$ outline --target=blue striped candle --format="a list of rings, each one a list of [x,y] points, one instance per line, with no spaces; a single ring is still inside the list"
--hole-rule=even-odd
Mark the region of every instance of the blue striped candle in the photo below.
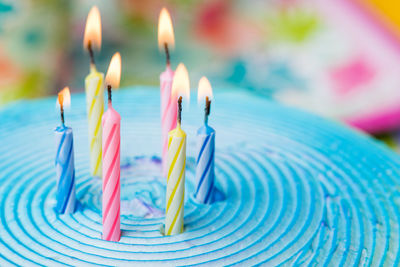
[[[208,204],[213,202],[213,192],[215,176],[214,169],[215,135],[215,130],[206,124],[200,128],[197,133],[197,143],[196,176],[196,188],[195,197],[199,202]]]
[[[55,161],[56,172],[57,182],[57,191],[56,195],[57,203],[56,208],[57,212],[61,214],[68,213],[73,213],[75,209],[76,200],[75,199],[75,178],[74,161],[73,138],[73,133],[71,128],[63,125],[56,128],[55,131],[56,148],[57,150]]]

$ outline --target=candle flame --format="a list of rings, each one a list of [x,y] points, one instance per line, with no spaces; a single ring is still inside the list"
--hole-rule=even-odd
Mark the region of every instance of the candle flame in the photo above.
[[[114,89],[119,87],[121,74],[121,57],[119,52],[116,52],[113,56],[110,62],[106,76],[106,83],[107,85],[111,85]]]
[[[173,27],[170,15],[166,8],[163,8],[160,13],[159,17],[158,32],[158,40],[159,48],[160,50],[164,49],[164,45],[167,44],[170,49],[173,49],[175,45],[174,34]]]
[[[198,87],[198,101],[199,105],[206,97],[208,97],[210,101],[214,98],[213,97],[212,87],[208,79],[204,76],[200,79]]]
[[[91,47],[100,50],[101,46],[101,38],[102,40],[101,31],[101,20],[100,13],[97,7],[98,6],[93,6],[90,11],[87,18],[85,30],[84,35],[84,39],[83,44],[85,49],[88,49],[89,43],[90,41]]]
[[[65,88],[61,90],[58,94],[58,104],[63,107],[69,107],[71,103],[71,99],[69,87],[65,87]]]
[[[172,86],[172,98],[175,100],[179,98],[181,96],[187,100],[188,102],[190,98],[190,85],[188,72],[184,64],[180,63],[177,68],[175,72],[173,81]]]

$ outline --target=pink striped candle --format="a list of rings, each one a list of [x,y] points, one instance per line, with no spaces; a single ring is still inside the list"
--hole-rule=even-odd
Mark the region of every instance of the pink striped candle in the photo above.
[[[172,83],[174,75],[174,73],[168,64],[166,70],[160,75],[161,97],[161,117],[162,139],[162,170],[165,177],[167,169],[166,167],[167,163],[168,143],[168,133],[172,130],[176,128],[177,106],[175,102],[176,101],[172,101],[171,94]]]
[[[160,13],[158,28],[158,42],[160,50],[165,50],[166,58],[166,69],[160,76],[161,109],[162,147],[162,173],[166,178],[167,172],[167,165],[168,143],[168,133],[176,127],[177,106],[175,101],[171,101],[171,91],[174,73],[170,67],[170,55],[169,50],[174,48],[175,43],[172,22],[170,15],[166,8],[163,8]]]
[[[110,241],[120,241],[120,123],[121,117],[112,107],[111,103],[108,104],[108,109],[104,114],[102,118],[103,137],[102,141],[103,149],[103,200],[102,204],[103,226],[103,239]]]
[[[106,78],[108,95],[108,110],[103,114],[102,121],[102,125],[103,133],[102,137],[103,157],[103,197],[102,206],[103,228],[103,234],[102,239],[110,241],[119,241],[121,236],[120,225],[120,124],[121,118],[118,112],[112,107],[111,94],[111,86],[115,88],[119,86],[119,82],[121,70],[121,59],[119,53],[116,53],[111,60]]]

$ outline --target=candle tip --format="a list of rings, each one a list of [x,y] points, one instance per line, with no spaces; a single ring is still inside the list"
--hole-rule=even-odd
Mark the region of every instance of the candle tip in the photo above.
[[[211,105],[211,101],[207,95],[206,97],[205,113],[205,125],[209,124],[208,123],[208,118],[210,113]]]
[[[177,121],[177,126],[178,124],[180,129],[181,122],[182,106],[182,96],[179,96],[178,101],[178,106]]]
[[[168,45],[165,41],[164,45],[166,56],[166,64],[168,68],[170,65],[170,55]]]
[[[111,85],[107,85],[108,99],[108,106],[111,107],[112,105],[112,89]]]
[[[58,93],[58,103],[60,107],[61,123],[61,124],[64,128],[64,106],[67,106],[67,108],[70,104],[70,92],[68,87],[66,87]]]

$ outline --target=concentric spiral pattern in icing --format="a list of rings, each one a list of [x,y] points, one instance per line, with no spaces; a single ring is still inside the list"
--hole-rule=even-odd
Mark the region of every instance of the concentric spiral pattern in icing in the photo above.
[[[92,264],[124,266],[128,263],[184,265],[211,264],[219,266],[233,264],[248,266],[257,264],[318,265],[350,266],[357,265],[399,265],[400,173],[398,156],[366,137],[334,123],[245,94],[216,90],[214,107],[209,123],[217,131],[215,167],[217,188],[224,194],[224,199],[212,205],[201,205],[193,199],[194,181],[195,132],[202,121],[202,113],[193,106],[183,113],[182,127],[188,135],[188,159],[185,208],[185,233],[174,236],[162,236],[159,229],[164,220],[162,213],[152,212],[146,215],[121,215],[122,237],[120,243],[101,241],[101,181],[90,177],[84,95],[72,95],[72,110],[66,114],[66,125],[71,126],[75,132],[76,192],[80,204],[76,213],[71,215],[58,215],[55,211],[55,184],[53,130],[58,122],[58,114],[54,107],[55,99],[17,103],[0,111],[0,265],[79,265]],[[123,163],[141,155],[148,159],[155,154],[160,155],[159,91],[152,88],[135,88],[114,93],[114,107],[121,115],[121,156]],[[139,163],[135,168],[123,167],[121,171],[121,198],[127,200],[142,196],[148,206],[156,210],[165,209],[165,181]]]

